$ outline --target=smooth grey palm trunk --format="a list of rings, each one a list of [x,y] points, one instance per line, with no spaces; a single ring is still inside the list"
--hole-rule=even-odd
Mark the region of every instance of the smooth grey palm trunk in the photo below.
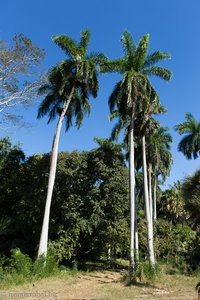
[[[154,209],[153,210],[153,220],[156,221],[157,219],[157,175],[155,175],[154,182],[154,192],[153,201],[153,205]]]
[[[149,260],[150,266],[153,268],[155,268],[155,258],[154,253],[153,234],[153,223],[151,217],[149,201],[148,181],[147,170],[146,156],[145,141],[145,136],[143,136],[142,141],[143,160],[143,164],[144,182],[144,190],[145,206],[147,222],[147,238],[148,242]]]
[[[139,238],[138,227],[137,212],[137,202],[138,198],[137,200],[138,197],[135,197],[135,229],[134,227],[135,235],[135,258],[136,270],[139,262]]]
[[[150,217],[153,225],[153,206],[152,191],[152,168],[151,164],[149,164],[149,168],[148,172],[149,174],[148,178],[149,182],[149,201],[150,213]]]
[[[55,179],[57,165],[58,153],[58,147],[61,130],[63,121],[68,108],[72,98],[74,92],[74,88],[72,88],[71,92],[67,100],[64,104],[63,107],[62,112],[58,121],[53,141],[52,145],[52,149],[50,163],[50,170],[48,184],[47,194],[43,222],[40,240],[38,254],[38,258],[42,256],[46,257],[47,253],[48,239],[49,226],[50,210]]]
[[[135,261],[134,254],[135,256],[134,245],[134,239],[135,229],[134,231],[135,225],[135,176],[134,157],[134,119],[132,118],[131,122],[129,138],[129,144],[130,142],[129,151],[129,180],[130,210],[130,218],[131,222],[130,227],[130,278],[132,281],[134,277],[135,265]]]

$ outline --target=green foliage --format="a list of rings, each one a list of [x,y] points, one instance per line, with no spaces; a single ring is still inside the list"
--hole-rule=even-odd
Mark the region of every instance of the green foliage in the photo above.
[[[187,113],[185,116],[186,121],[175,126],[175,130],[179,132],[180,135],[185,134],[185,135],[179,143],[178,148],[179,151],[183,153],[186,157],[187,159],[198,158],[198,157],[200,153],[200,124],[194,117],[191,113]]]
[[[75,261],[94,260],[103,257],[107,259],[109,251],[111,261],[117,257],[128,258],[129,254],[129,235],[128,172],[124,160],[121,145],[114,145],[110,140],[96,139],[98,145],[96,149],[86,152],[75,151],[71,153],[63,152],[59,154],[57,174],[52,204],[49,235],[50,239],[49,253],[57,263],[71,266]],[[50,155],[35,155],[25,159],[22,151],[17,146],[13,146],[9,140],[5,139],[0,142],[1,149],[0,156],[1,161],[0,174],[0,201],[1,205],[0,220],[0,242],[1,252],[12,260],[1,263],[0,271],[0,279],[5,266],[12,266],[12,273],[16,280],[23,281],[23,276],[27,277],[30,269],[35,276],[45,276],[45,268],[41,269],[42,261],[37,261],[32,267],[28,255],[33,258],[36,254],[42,221],[42,214],[48,178]],[[178,184],[162,193],[161,199],[158,209],[158,219],[154,226],[155,250],[157,259],[163,259],[169,262],[173,260],[174,268],[178,269],[178,264],[182,269],[189,265],[194,269],[199,264],[200,242],[197,230],[199,225],[198,216],[198,173],[195,178],[189,178],[186,186],[184,182],[184,194],[182,194],[182,186]],[[146,259],[147,247],[145,214],[143,208],[143,199],[142,195],[143,187],[142,174],[138,172],[137,181],[137,191],[140,259]],[[21,249],[25,256],[16,250],[10,255],[10,251],[13,247]],[[54,266],[50,259],[50,266],[46,265],[53,272]],[[21,269],[24,275],[17,273]],[[194,205],[189,206],[192,200]],[[196,195],[196,199],[191,195]]]
[[[28,255],[24,254],[19,250],[21,249],[12,249],[11,252],[11,257],[9,261],[9,268],[8,266],[9,273],[14,274],[20,275],[26,278],[30,277],[32,272],[32,268],[33,264],[31,259]]]
[[[96,99],[99,87],[98,78],[99,64],[106,59],[104,55],[100,53],[88,55],[88,50],[90,38],[90,32],[88,29],[81,32],[80,42],[78,43],[71,38],[65,35],[53,36],[53,41],[64,51],[67,56],[65,60],[59,63],[48,72],[48,82],[39,88],[39,95],[46,95],[40,106],[38,112],[38,118],[44,117],[45,115],[49,115],[48,123],[56,118],[57,115],[61,115],[61,113],[68,102],[65,118],[66,130],[70,129],[75,119],[75,125],[79,128],[82,122],[84,115],[90,113],[89,97],[92,95]]]
[[[106,71],[116,71],[121,73],[123,77],[116,85],[109,99],[110,112],[113,113],[117,107],[119,114],[120,119],[121,117],[121,125],[125,127],[129,126],[132,115],[134,110],[134,122],[138,118],[143,121],[146,121],[151,114],[158,110],[159,105],[159,98],[156,93],[149,80],[148,81],[148,76],[155,75],[160,77],[165,80],[169,80],[171,77],[171,73],[169,70],[155,66],[161,59],[170,58],[168,54],[157,51],[149,56],[147,55],[149,43],[149,35],[144,35],[136,47],[130,34],[126,31],[121,38],[124,51],[124,57],[120,60],[116,60],[107,65]]]
[[[59,268],[57,263],[52,255],[49,255],[45,258],[40,258],[33,262],[32,273],[33,278],[37,279],[40,278],[44,278],[49,277],[55,275],[59,273]]]
[[[71,260],[74,255],[75,249],[76,249],[80,234],[80,228],[76,227],[78,228],[73,227],[73,231],[69,229],[63,230],[65,229],[60,229],[58,232],[58,239],[53,241],[49,243],[49,252],[59,264],[61,262],[64,260]]]
[[[28,255],[21,252],[20,249],[11,249],[11,258],[1,257],[0,261],[1,265],[0,270],[0,284],[1,286],[22,284],[26,282],[30,282],[36,280],[40,278],[45,278],[60,273],[58,265],[55,261],[52,256],[47,256],[45,259],[41,258],[35,261],[32,260]]]
[[[198,230],[200,222],[200,170],[198,170],[193,174],[185,178],[183,183],[182,186],[183,197],[185,202],[185,207],[188,211],[190,215],[190,222],[191,222],[193,227],[194,227]]]
[[[145,280],[146,280],[150,282],[153,282],[159,277],[160,273],[160,268],[158,262],[155,266],[155,268],[153,268],[149,265],[150,264],[146,262],[142,262],[140,265],[140,267],[141,271],[140,269],[141,275],[140,275],[144,281]]]
[[[173,264],[176,269],[183,273],[184,273],[190,269],[190,267],[194,267],[195,255],[196,251],[196,247],[199,247],[199,242],[197,242],[197,233],[188,226],[189,225],[177,224],[173,225],[173,224],[166,220],[158,219],[156,223],[155,230],[155,251],[157,258],[167,261],[169,263]]]
[[[180,183],[179,182],[169,189],[165,190],[162,194],[160,202],[161,207],[160,210],[160,216],[171,221],[174,224],[181,221],[182,222],[188,218],[189,217],[188,213],[185,208],[185,204]]]

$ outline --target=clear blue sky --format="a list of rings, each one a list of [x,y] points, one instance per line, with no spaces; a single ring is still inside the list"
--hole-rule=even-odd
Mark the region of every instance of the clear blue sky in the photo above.
[[[174,125],[183,121],[186,112],[191,112],[196,118],[200,120],[200,22],[200,0],[170,0],[166,1],[158,0],[100,0],[69,1],[63,0],[40,0],[31,1],[19,0],[15,1],[8,0],[1,2],[0,23],[0,39],[9,42],[15,33],[23,33],[33,41],[38,46],[45,49],[47,55],[42,66],[46,70],[64,57],[60,49],[51,40],[51,35],[66,34],[78,40],[81,29],[90,28],[91,32],[91,51],[99,51],[104,53],[110,58],[116,58],[122,56],[122,50],[120,39],[124,31],[128,29],[137,43],[139,38],[146,33],[150,33],[150,51],[159,50],[168,52],[172,55],[172,59],[164,63],[174,74],[172,81],[167,84],[158,79],[152,81],[160,97],[162,104],[168,109],[168,113],[161,118],[163,126],[169,127],[174,140],[172,147],[174,162],[168,183],[172,183],[178,179],[182,179],[187,174],[191,173],[200,167],[200,160],[187,161],[182,154],[177,152],[177,145],[180,138],[173,130]],[[105,75],[100,77],[100,91],[97,99],[91,99],[92,109],[90,117],[85,119],[83,125],[79,131],[72,129],[66,133],[62,133],[60,144],[60,150],[88,150],[95,147],[93,140],[94,136],[104,138],[108,137],[113,126],[108,120],[109,111],[107,103],[109,95],[118,77]],[[56,123],[46,124],[47,119],[36,121],[37,106],[24,110],[24,119],[30,123],[31,127],[13,132],[11,137],[14,142],[20,142],[24,151],[28,155],[50,151],[53,136]],[[1,132],[0,137],[4,136],[6,132]]]

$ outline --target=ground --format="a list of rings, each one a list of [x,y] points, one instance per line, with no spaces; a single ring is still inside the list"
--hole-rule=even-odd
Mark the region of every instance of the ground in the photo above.
[[[100,271],[84,273],[78,273],[73,276],[68,276],[64,275],[34,282],[21,286],[16,287],[6,290],[0,292],[0,299],[23,299],[27,300],[40,299],[76,300],[117,300],[146,299],[151,300],[155,299],[170,300],[197,300],[198,298],[195,287],[200,280],[198,277],[178,275],[161,275],[156,282],[151,284],[143,283],[139,283],[136,285],[128,286],[123,279],[124,277],[124,271],[120,270],[121,271]]]

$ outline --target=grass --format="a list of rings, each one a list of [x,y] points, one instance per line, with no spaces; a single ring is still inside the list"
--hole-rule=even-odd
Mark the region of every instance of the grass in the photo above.
[[[44,295],[49,295],[49,299],[68,300],[114,300],[149,299],[147,300],[160,299],[164,300],[168,299],[175,300],[197,300],[197,295],[195,291],[195,286],[200,280],[199,276],[188,276],[179,274],[175,272],[170,272],[169,266],[162,266],[158,277],[153,283],[144,279],[142,283],[138,283],[134,285],[127,285],[124,279],[126,273],[126,269],[120,268],[114,269],[114,268],[103,270],[100,265],[97,271],[87,271],[83,272],[71,271],[65,269],[61,272],[53,277],[40,279],[18,286],[12,286],[4,288],[1,292],[7,293],[7,298],[5,293],[4,299],[9,299],[11,298],[8,293],[17,293],[18,297],[23,294],[23,299],[40,299],[44,298]],[[38,295],[38,298],[30,297],[30,295]],[[25,297],[27,292],[27,298]]]

